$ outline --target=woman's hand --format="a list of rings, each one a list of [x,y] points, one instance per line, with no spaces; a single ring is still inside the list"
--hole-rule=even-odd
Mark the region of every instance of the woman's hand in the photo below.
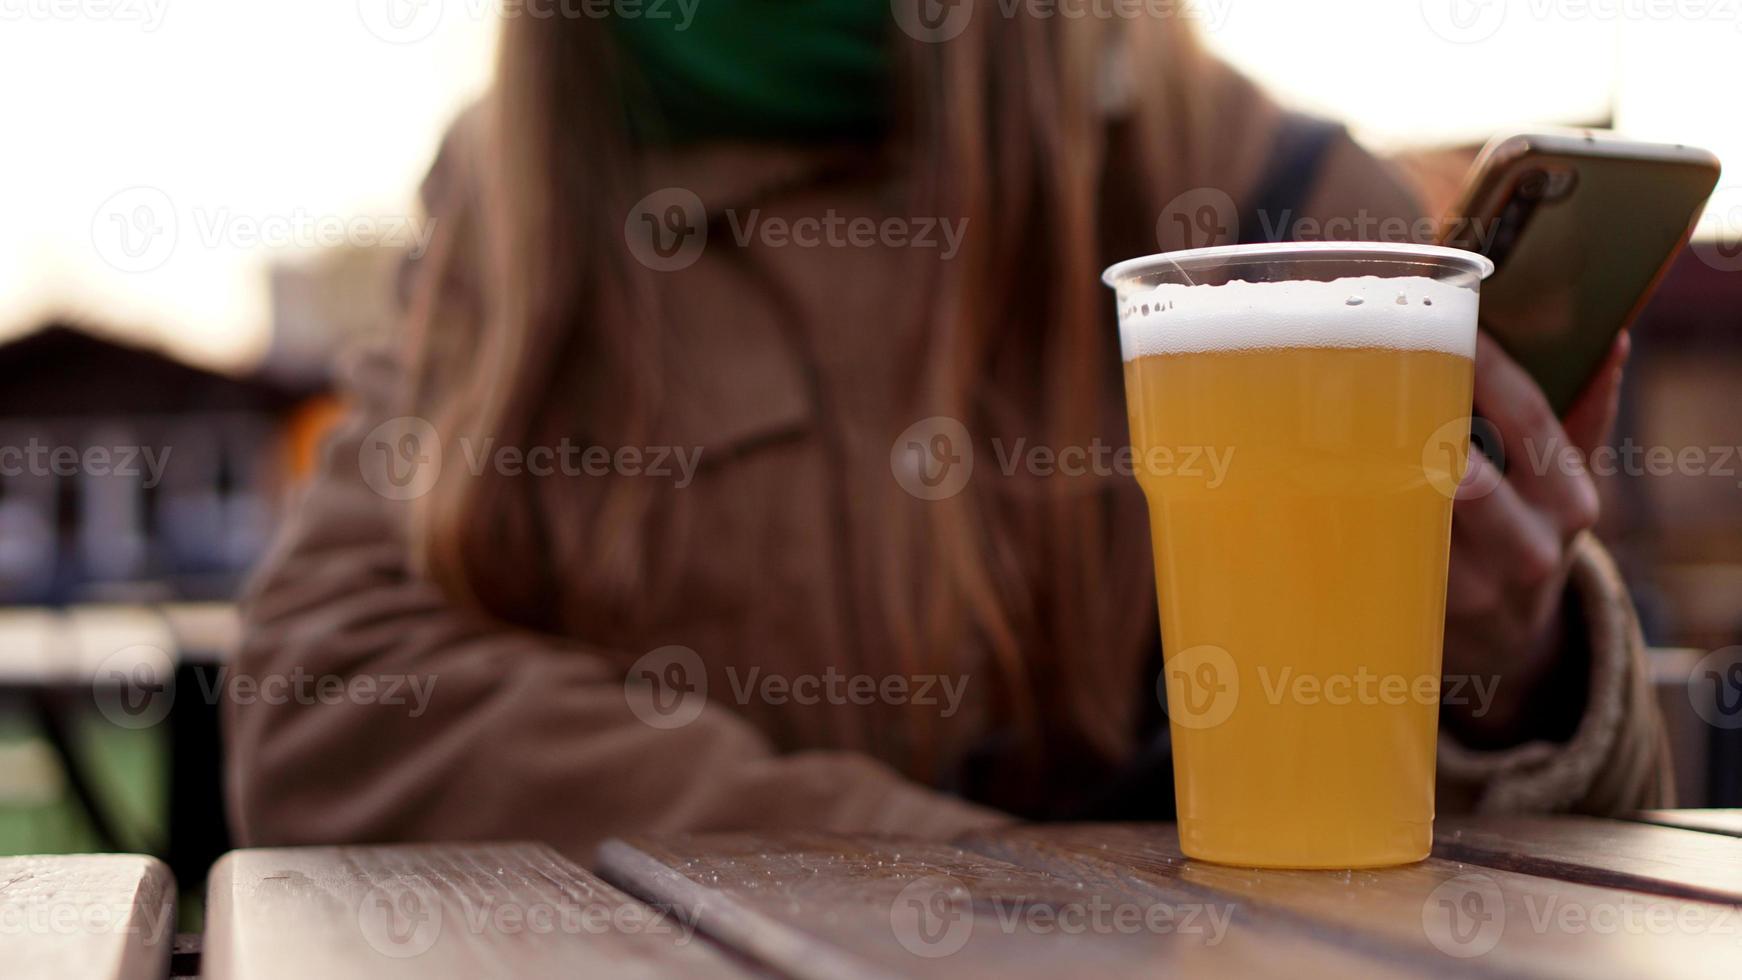
[[[1573,654],[1562,643],[1563,606],[1574,538],[1597,522],[1599,495],[1584,463],[1592,449],[1606,442],[1615,417],[1621,374],[1630,343],[1624,332],[1564,422],[1558,420],[1534,380],[1484,333],[1478,336],[1474,394],[1475,412],[1493,426],[1504,448],[1505,474],[1473,445],[1470,466],[1455,503],[1449,574],[1444,666],[1446,676],[1464,676],[1462,703],[1446,703],[1445,711],[1454,729],[1483,743],[1512,741],[1529,729],[1526,713],[1561,657]]]

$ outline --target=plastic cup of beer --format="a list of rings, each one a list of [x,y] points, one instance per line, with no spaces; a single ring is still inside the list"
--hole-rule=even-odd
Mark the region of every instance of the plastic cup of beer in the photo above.
[[[1191,858],[1246,867],[1371,868],[1419,861],[1430,853],[1448,558],[1453,504],[1467,468],[1479,286],[1493,264],[1475,253],[1441,247],[1352,243],[1301,243],[1195,249],[1120,262],[1102,277],[1116,291],[1134,468],[1148,503],[1164,654],[1163,686],[1172,737],[1181,850]]]

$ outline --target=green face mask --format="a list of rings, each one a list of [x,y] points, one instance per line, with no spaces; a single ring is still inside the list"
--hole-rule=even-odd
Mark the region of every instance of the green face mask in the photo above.
[[[824,140],[872,138],[882,133],[888,117],[891,14],[886,0],[664,0],[665,18],[645,16],[659,8],[649,0],[637,17],[614,16],[610,20],[619,45],[639,76],[628,84],[638,94],[629,105],[631,122],[642,137],[654,142],[680,143],[712,139]]]

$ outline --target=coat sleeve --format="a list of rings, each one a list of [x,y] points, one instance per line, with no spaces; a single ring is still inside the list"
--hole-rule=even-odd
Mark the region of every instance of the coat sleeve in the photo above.
[[[1615,566],[1596,538],[1587,532],[1578,539],[1568,588],[1577,619],[1575,635],[1582,649],[1569,654],[1585,658],[1585,706],[1571,737],[1563,742],[1537,741],[1495,751],[1478,751],[1466,747],[1442,730],[1439,754],[1440,795],[1447,807],[1489,813],[1564,811],[1608,815],[1673,805],[1672,771],[1666,734],[1654,694],[1645,645],[1631,601]]]
[[[384,413],[365,396],[325,451],[322,469],[243,599],[244,639],[225,700],[230,815],[242,845],[524,838],[541,840],[586,863],[598,841],[613,834],[795,827],[853,832],[899,832],[943,838],[1005,819],[911,783],[869,757],[826,750],[778,755],[759,731],[727,707],[706,703],[693,721],[674,728],[649,724],[650,689],[624,681],[625,657],[570,641],[509,628],[452,606],[434,585],[410,572],[397,503],[377,494],[365,480],[359,454]],[[359,391],[383,391],[394,385],[391,362],[377,356],[361,365]]]

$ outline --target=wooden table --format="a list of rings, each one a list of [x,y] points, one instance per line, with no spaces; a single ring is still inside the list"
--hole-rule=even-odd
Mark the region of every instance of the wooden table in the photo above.
[[[557,975],[849,977],[1292,976],[1742,977],[1742,840],[1722,812],[1657,811],[1624,821],[1577,818],[1444,819],[1433,859],[1404,868],[1348,872],[1261,871],[1202,864],[1181,857],[1172,825],[1036,825],[973,835],[949,844],[817,834],[687,836],[610,841],[600,850],[597,877],[538,844],[315,848],[233,852],[209,879],[203,976],[214,978],[319,977],[323,980]]]
[[[213,980],[275,978],[332,980],[443,977],[679,977],[744,976],[726,952],[695,936],[694,923],[631,898],[540,844],[485,844],[240,850],[229,853],[214,866],[208,880],[202,975]]]
[[[629,892],[696,913],[703,931],[781,974],[801,977],[972,976],[1048,976],[1078,970],[1147,976],[1431,976],[1493,974],[1517,976],[1742,976],[1742,839],[1619,821],[1538,819],[1448,822],[1434,859],[1405,868],[1348,872],[1263,871],[1202,864],[1182,858],[1171,825],[1032,826],[973,836],[948,847],[808,836],[723,836],[613,842],[602,851],[603,873]]]
[[[75,856],[0,858],[0,976],[62,980],[150,980],[165,975],[175,935],[175,889],[167,867],[152,858],[133,855],[83,855]]]
[[[976,834],[949,844],[816,834],[686,836],[609,842],[600,851],[598,877],[539,844],[455,844],[247,850],[228,854],[208,878],[202,976],[213,978],[319,977],[323,980],[568,975],[644,976],[936,977],[1049,976],[1090,972],[1140,976],[1423,976],[1742,977],[1742,837],[1733,811],[1653,811],[1626,821],[1568,817],[1442,819],[1433,858],[1414,866],[1371,871],[1315,872],[1230,868],[1186,860],[1171,825],[1047,825]],[[161,863],[135,855],[0,859],[0,972],[9,977],[154,978],[166,975],[174,936],[173,882]]]

